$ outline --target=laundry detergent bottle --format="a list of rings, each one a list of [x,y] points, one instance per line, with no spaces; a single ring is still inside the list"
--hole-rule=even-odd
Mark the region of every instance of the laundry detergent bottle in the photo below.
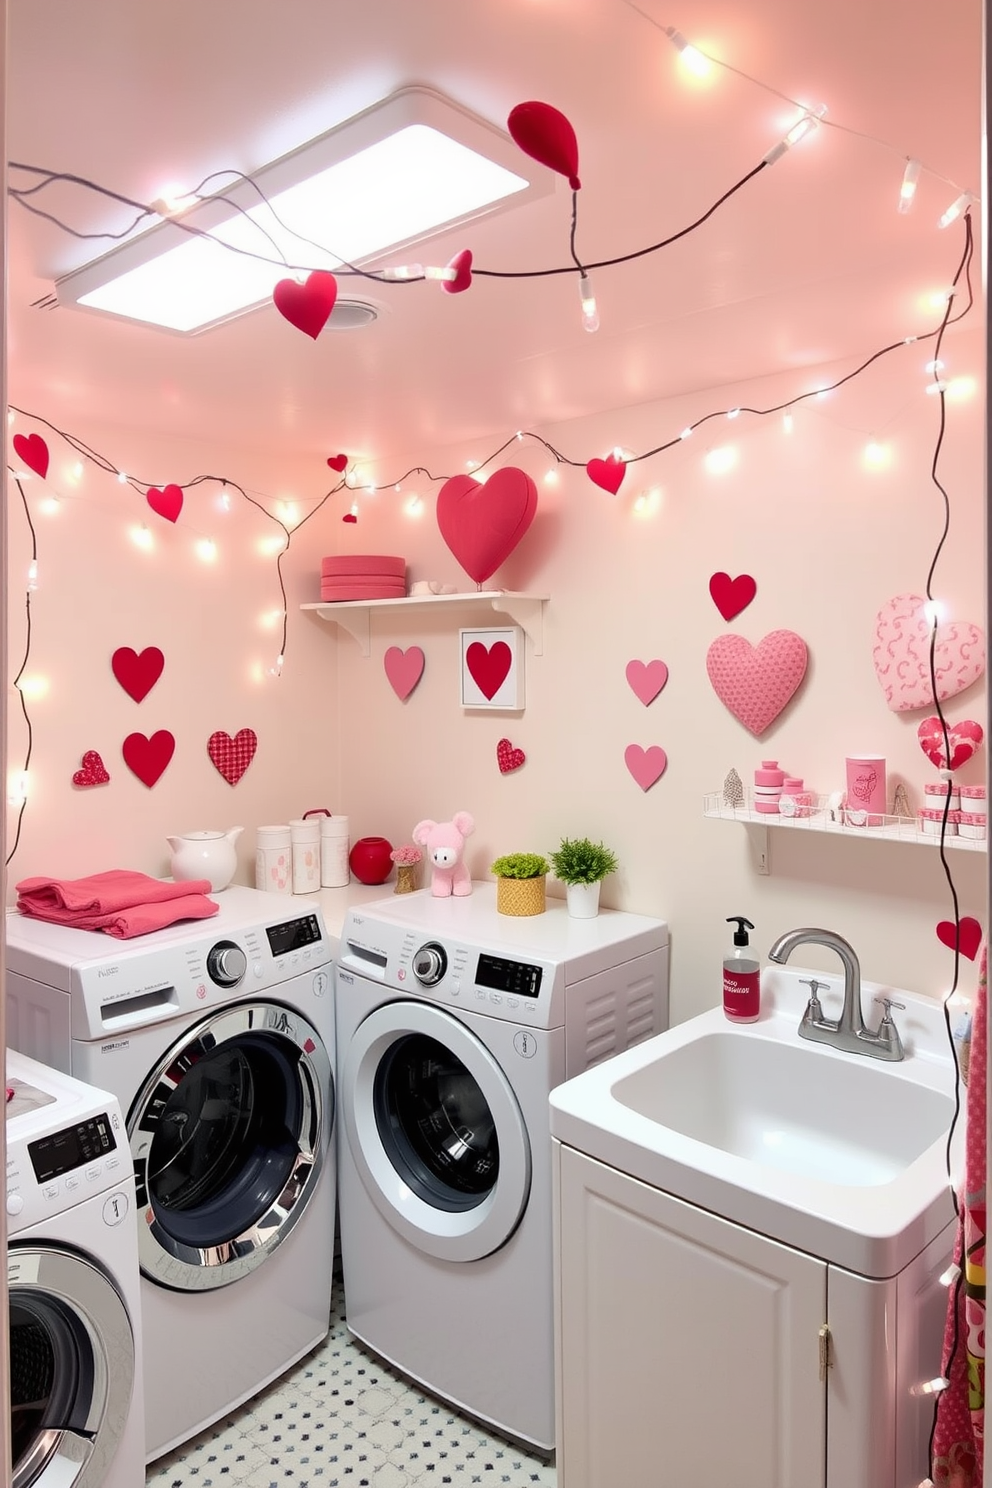
[[[760,963],[749,954],[749,940],[747,931],[755,928],[744,916],[732,916],[726,921],[738,925],[733,937],[733,949],[723,961],[723,1006],[726,1017],[734,1023],[751,1023],[758,1019],[760,1011]]]

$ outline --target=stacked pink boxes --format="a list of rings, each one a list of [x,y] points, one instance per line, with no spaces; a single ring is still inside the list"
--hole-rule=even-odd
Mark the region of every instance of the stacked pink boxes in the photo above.
[[[384,555],[347,555],[324,557],[321,562],[321,601],[332,602],[401,598],[406,596],[406,563],[403,557]]]

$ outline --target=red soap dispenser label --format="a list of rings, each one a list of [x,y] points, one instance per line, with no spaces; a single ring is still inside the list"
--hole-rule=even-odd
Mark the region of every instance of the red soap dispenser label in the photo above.
[[[725,967],[723,982],[723,1003],[726,1016],[735,1021],[754,1021],[758,1018],[760,1010],[760,968],[749,970]]]

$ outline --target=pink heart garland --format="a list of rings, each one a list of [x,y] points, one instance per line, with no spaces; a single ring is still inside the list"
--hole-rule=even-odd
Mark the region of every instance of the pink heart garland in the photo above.
[[[405,651],[397,646],[390,646],[384,655],[384,668],[388,679],[395,693],[401,701],[405,701],[417,685],[424,671],[425,659],[423,650],[418,646],[411,646]]]
[[[709,592],[724,620],[728,622],[745,609],[753,599],[756,593],[756,582],[752,576],[745,574],[732,578],[724,572],[717,572],[712,575],[709,582]]]
[[[524,751],[513,746],[508,738],[501,738],[497,744],[497,760],[500,773],[509,773],[519,768],[525,763],[526,757]]]
[[[947,724],[947,739],[950,749],[950,761],[945,760],[944,733],[939,716],[935,715],[923,720],[918,727],[918,738],[923,752],[938,769],[957,769],[973,756],[981,746],[984,735],[983,727],[974,720],[965,720],[953,725]]]
[[[925,598],[914,594],[895,595],[876,615],[875,640],[872,653],[876,675],[890,709],[894,711],[910,711],[934,704],[930,675],[931,625],[924,612]],[[933,641],[938,698],[942,701],[962,691],[978,679],[985,671],[985,640],[983,631],[972,623],[960,621],[938,625]]]
[[[436,506],[436,519],[443,539],[457,560],[473,580],[480,584],[488,579],[515,548],[531,524],[537,507],[537,487],[529,475],[509,465],[497,471],[483,484],[466,475],[455,476],[446,481],[439,491]]]
[[[808,660],[807,644],[796,634],[788,630],[778,630],[768,633],[755,648],[743,636],[728,634],[717,638],[707,651],[706,668],[714,691],[731,713],[755,736],[760,736],[783,710],[803,680]]]
[[[648,706],[666,685],[669,675],[668,667],[663,661],[655,659],[647,663],[637,660],[631,660],[626,667],[626,679],[633,692],[644,705]]]
[[[618,456],[612,454],[604,459],[594,458],[588,461],[586,465],[587,475],[596,485],[612,494],[617,493],[624,479],[626,471],[626,462]]]
[[[647,750],[636,744],[627,745],[624,756],[627,769],[637,784],[646,792],[661,777],[667,767],[668,760],[666,752],[659,746],[650,746]]]
[[[81,757],[81,768],[72,775],[72,784],[78,787],[87,787],[99,785],[109,782],[110,776],[106,769],[99,753],[94,750],[87,750]]]
[[[450,294],[460,293],[468,289],[472,282],[472,275],[471,271],[473,259],[472,250],[465,249],[456,254],[448,263],[447,268],[454,271],[455,277],[450,280],[441,280],[441,289]]]
[[[468,646],[465,659],[469,674],[485,697],[490,700],[496,695],[509,673],[512,663],[512,653],[509,646],[503,641],[498,641],[488,648],[483,642],[475,641]]]
[[[254,758],[257,747],[257,734],[250,728],[241,728],[233,738],[223,730],[215,731],[208,739],[207,747],[210,758],[218,772],[233,786],[241,779]]]
[[[164,655],[158,647],[147,647],[139,654],[130,647],[120,647],[113,652],[111,662],[113,674],[126,693],[136,702],[141,702],[161,676],[164,668]]]
[[[340,473],[346,470],[348,462],[348,456],[342,452],[338,454],[327,458],[327,465],[336,472]]]
[[[149,738],[140,733],[133,733],[127,736],[122,745],[122,754],[125,762],[134,774],[149,788],[156,783],[171,760],[175,747],[175,737],[167,730],[159,730]]]
[[[280,313],[292,325],[314,339],[318,336],[332,313],[337,296],[337,280],[329,271],[312,271],[303,284],[291,279],[279,280],[273,292],[273,300]]]
[[[950,921],[940,921],[936,927],[936,934],[941,943],[953,950],[956,946],[960,953],[970,960],[974,960],[982,943],[982,930],[980,922],[972,917],[966,915],[956,925]]]
[[[175,484],[168,484],[161,490],[153,487],[148,490],[146,498],[149,506],[159,515],[171,522],[175,523],[182,509],[183,503],[183,493],[181,487]]]
[[[14,450],[27,467],[44,480],[48,472],[50,457],[46,441],[36,432],[26,436],[19,434],[14,435],[12,442]]]

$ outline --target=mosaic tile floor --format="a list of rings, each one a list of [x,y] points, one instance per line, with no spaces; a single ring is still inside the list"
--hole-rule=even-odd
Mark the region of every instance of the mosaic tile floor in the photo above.
[[[555,1488],[555,1467],[496,1437],[405,1381],[355,1343],[346,1330],[340,1285],[334,1286],[330,1332],[324,1343],[264,1392],[184,1446],[149,1466],[146,1488],[348,1488],[469,1488]]]

